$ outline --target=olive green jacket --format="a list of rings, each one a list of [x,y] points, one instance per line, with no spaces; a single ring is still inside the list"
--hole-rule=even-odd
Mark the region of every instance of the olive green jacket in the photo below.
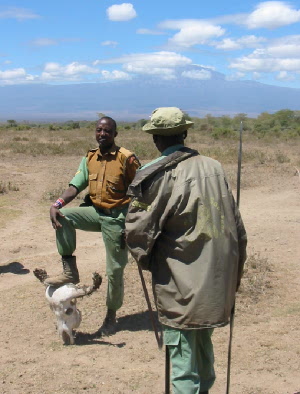
[[[138,172],[129,188],[128,193],[132,198],[126,220],[126,238],[130,252],[143,269],[152,271],[154,291],[160,322],[171,327],[182,329],[190,329],[222,326],[228,323],[231,310],[234,304],[235,293],[240,281],[246,256],[247,237],[240,214],[225,177],[221,164],[215,160],[201,155],[196,151],[184,147]]]

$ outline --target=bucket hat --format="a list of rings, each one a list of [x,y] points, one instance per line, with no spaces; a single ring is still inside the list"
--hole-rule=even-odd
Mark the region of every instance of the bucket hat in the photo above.
[[[175,107],[162,107],[154,110],[151,116],[150,121],[143,126],[142,130],[150,134],[166,136],[170,136],[180,134],[185,131],[194,124],[194,123],[185,119],[185,115],[179,108]]]

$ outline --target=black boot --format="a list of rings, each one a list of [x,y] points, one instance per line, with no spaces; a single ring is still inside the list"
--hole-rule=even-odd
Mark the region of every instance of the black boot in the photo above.
[[[101,336],[107,336],[114,335],[116,332],[116,311],[109,309],[108,308],[106,316],[101,327],[100,328],[98,332]]]

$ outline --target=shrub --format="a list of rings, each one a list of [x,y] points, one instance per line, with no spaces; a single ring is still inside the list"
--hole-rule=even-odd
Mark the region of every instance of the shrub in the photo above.
[[[247,304],[256,303],[261,296],[265,293],[268,288],[271,288],[271,284],[269,275],[272,271],[271,266],[267,258],[261,257],[259,253],[254,253],[247,258],[244,269],[244,273],[239,291],[242,296],[240,300],[244,305]]]

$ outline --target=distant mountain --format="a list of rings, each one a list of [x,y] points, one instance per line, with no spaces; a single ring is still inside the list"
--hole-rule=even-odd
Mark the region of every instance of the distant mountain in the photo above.
[[[299,110],[300,102],[300,89],[287,88],[263,84],[253,81],[227,81],[223,74],[197,66],[188,66],[177,71],[176,79],[164,80],[157,77],[137,77],[131,80],[100,83],[88,83],[61,85],[31,84],[25,85],[12,85],[0,87],[0,120],[4,121],[8,119],[46,121],[81,120],[95,120],[98,112],[108,114],[118,120],[135,120],[149,117],[153,109],[162,106],[178,106],[192,116],[197,116],[201,117],[209,113],[216,116],[223,115],[233,115],[239,113],[245,113],[249,116],[255,116],[264,111],[272,112],[287,108],[294,110]],[[182,76],[200,71],[211,72],[211,79],[193,79]]]

